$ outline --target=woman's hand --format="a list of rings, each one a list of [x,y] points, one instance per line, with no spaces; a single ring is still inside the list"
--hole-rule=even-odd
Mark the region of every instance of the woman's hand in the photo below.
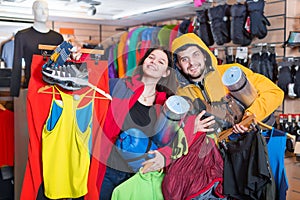
[[[205,110],[202,110],[195,119],[194,133],[201,132],[209,132],[214,131],[214,128],[210,128],[211,125],[215,124],[214,116],[210,116],[204,119],[201,119],[204,115],[206,112]]]
[[[71,51],[72,52],[70,57],[72,57],[70,58],[77,61],[80,60],[80,59],[82,55],[81,51],[80,53],[81,47],[79,46],[74,46]]]
[[[72,44],[73,48],[71,50],[71,56],[70,54],[71,59],[76,60],[76,61],[80,60],[80,59],[82,55],[81,51],[80,51],[82,46],[81,43],[74,38],[73,39],[69,39],[69,42]]]
[[[159,151],[155,150],[154,151],[150,151],[147,153],[151,154],[155,154],[155,157],[146,161],[142,163],[143,166],[142,173],[146,173],[152,171],[157,171],[161,169],[165,166],[165,159],[164,157]]]

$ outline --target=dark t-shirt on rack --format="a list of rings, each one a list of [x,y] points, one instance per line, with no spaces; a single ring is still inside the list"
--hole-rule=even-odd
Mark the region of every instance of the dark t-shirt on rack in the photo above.
[[[52,45],[56,46],[63,42],[63,38],[61,34],[56,32],[52,30],[46,33],[42,33],[37,31],[32,27],[26,29],[18,31],[15,37],[14,56],[11,82],[11,86],[10,90],[11,96],[19,96],[19,92],[21,85],[22,60],[23,57],[25,61],[25,79],[23,87],[27,89],[31,73],[30,66],[31,68],[32,54],[39,54],[42,52],[38,48],[38,44]]]

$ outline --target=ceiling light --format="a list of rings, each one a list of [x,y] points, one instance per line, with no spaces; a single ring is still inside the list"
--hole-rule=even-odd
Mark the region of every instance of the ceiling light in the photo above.
[[[112,18],[115,19],[120,19],[133,16],[136,15],[142,14],[146,14],[151,12],[155,12],[160,10],[169,9],[167,8],[172,8],[189,4],[193,3],[193,1],[189,0],[183,0],[179,1],[174,1],[171,3],[160,4],[160,5],[153,7],[142,9],[137,10],[135,11],[127,12],[123,12],[119,14],[114,15]]]
[[[92,16],[96,14],[96,10],[97,11],[95,6],[93,4],[92,6],[88,8],[87,14],[90,16]]]

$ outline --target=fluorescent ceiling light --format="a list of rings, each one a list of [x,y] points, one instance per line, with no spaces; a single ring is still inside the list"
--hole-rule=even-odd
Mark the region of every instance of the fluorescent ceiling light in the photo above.
[[[170,8],[174,8],[175,7],[184,5],[189,4],[193,2],[192,0],[182,0],[180,1],[173,1],[170,3],[161,4],[157,6],[143,9],[140,9],[136,11],[123,12],[119,14],[114,15],[112,18],[115,19],[120,19],[130,17],[135,15],[144,14],[161,10]]]

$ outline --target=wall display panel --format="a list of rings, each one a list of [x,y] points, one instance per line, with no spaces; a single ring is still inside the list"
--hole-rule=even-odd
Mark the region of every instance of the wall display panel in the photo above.
[[[281,15],[285,14],[285,0],[280,0],[282,1],[278,0],[280,1],[276,0],[278,1],[266,1],[264,13],[267,16],[277,15]]]
[[[268,19],[271,24],[271,28],[269,28],[269,30],[280,29],[282,29],[284,24],[285,18],[284,16],[278,16],[274,17],[268,17]]]

